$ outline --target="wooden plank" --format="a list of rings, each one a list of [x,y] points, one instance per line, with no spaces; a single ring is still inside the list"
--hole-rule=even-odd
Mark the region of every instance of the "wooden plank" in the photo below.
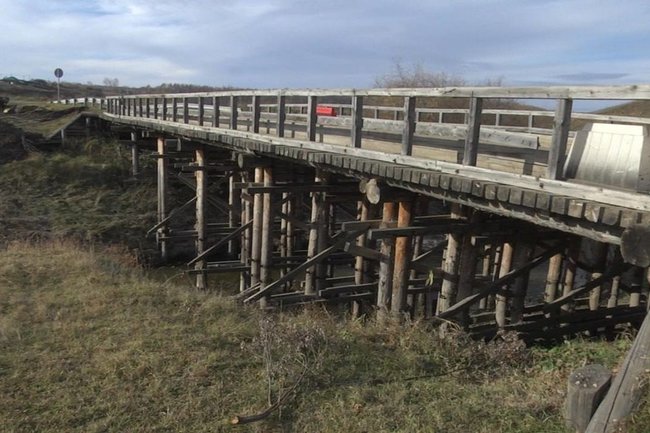
[[[279,137],[285,137],[286,108],[286,97],[282,91],[277,96],[277,106],[276,135]]]
[[[234,95],[230,97],[230,121],[229,126],[231,130],[237,130],[238,124],[238,97]]]
[[[351,146],[355,148],[361,148],[362,142],[362,133],[364,120],[363,117],[363,96],[352,96],[352,110],[351,117],[352,121],[351,130]]]
[[[252,133],[259,133],[260,125],[260,97],[255,95],[252,98]]]
[[[318,101],[316,96],[308,96],[307,115],[307,139],[312,142],[316,140],[317,124],[318,117],[317,114],[317,107]]]
[[[463,158],[463,165],[475,166],[477,162],[479,140],[481,125],[481,116],[483,101],[481,98],[471,97],[470,102],[468,123]]]
[[[401,154],[408,156],[412,155],[413,138],[416,125],[416,115],[415,111],[416,105],[416,98],[412,96],[404,98],[404,106],[403,115],[404,115],[401,146]]]
[[[212,125],[215,129],[216,128],[220,127],[220,101],[219,97],[215,96],[212,99],[213,114],[212,115]]]
[[[566,156],[568,135],[570,130],[572,106],[573,102],[571,99],[560,99],[558,103],[555,114],[553,126],[553,133],[548,158],[546,177],[550,179],[561,179],[563,176],[563,169]]]

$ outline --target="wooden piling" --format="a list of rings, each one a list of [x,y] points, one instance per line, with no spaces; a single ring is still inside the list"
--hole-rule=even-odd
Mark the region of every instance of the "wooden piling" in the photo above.
[[[456,302],[457,296],[461,250],[462,235],[459,233],[451,233],[447,235],[447,245],[446,256],[444,260],[442,268],[443,278],[441,292],[438,301],[437,314],[444,312],[452,305]],[[451,209],[451,215],[455,218],[459,218],[463,215],[459,204],[452,204]]]
[[[327,246],[328,217],[329,213],[327,204],[325,200],[325,193],[319,192],[312,192],[311,225],[309,232],[309,237],[307,255],[309,260],[315,256]],[[324,282],[326,265],[322,262],[307,269],[305,277],[305,284],[304,291],[305,295],[315,295]],[[318,169],[315,176],[315,183],[319,183],[326,184],[326,174]]]
[[[557,297],[559,280],[562,272],[562,266],[564,259],[562,252],[552,256],[549,261],[546,281],[544,301],[548,303],[554,301]]]
[[[527,293],[529,277],[529,272],[525,272],[514,280],[511,291],[512,298],[511,303],[510,323],[520,323],[523,319],[525,302],[525,298]],[[515,270],[521,268],[531,260],[534,249],[534,243],[526,239],[518,241],[513,255],[513,262]]]
[[[195,229],[197,234],[196,245],[196,257],[205,252],[206,242],[206,221],[205,208],[207,188],[207,174],[205,171],[206,166],[205,153],[205,145],[199,145],[195,150],[195,160],[196,168],[195,172],[196,188],[196,214]],[[204,291],[207,287],[206,259],[201,259],[195,263],[195,270],[203,271],[196,274],[195,284],[197,289]]]
[[[260,264],[260,279],[261,287],[265,287],[271,283],[271,274],[273,243],[272,239],[273,221],[272,196],[270,192],[263,193],[262,202],[263,209],[262,216],[262,222]],[[263,168],[264,186],[268,187],[273,186],[273,171],[271,165]],[[261,309],[266,307],[267,297],[263,297],[259,300]]]
[[[379,266],[379,276],[377,298],[377,314],[378,320],[383,321],[387,319],[392,297],[393,271],[394,269],[394,257],[393,253],[394,245],[394,238],[387,237],[382,239],[380,248],[381,258]],[[395,219],[396,207],[394,202],[387,202],[383,206],[382,219],[381,228],[387,228]]]
[[[245,266],[250,266],[251,241],[252,239],[252,228],[248,228],[243,231],[241,235],[240,256],[240,262]],[[245,194],[240,194],[241,206],[241,219],[243,225],[252,220],[252,203],[246,198]],[[242,271],[240,278],[240,290],[242,292],[251,286],[250,269]],[[249,182],[249,173],[245,170],[240,171],[240,180],[243,182]]]
[[[262,234],[263,214],[264,210],[263,205],[263,194],[258,193],[253,195],[253,207],[252,214],[253,222],[252,229],[251,250],[250,254],[251,258],[251,287],[261,282],[260,276],[261,268],[260,263],[262,251]],[[255,183],[264,183],[264,167],[256,167],[254,179]]]
[[[355,256],[354,275],[354,280],[356,285],[364,284],[370,281],[367,274],[367,260],[361,256]],[[359,212],[359,221],[362,222],[369,220],[370,208],[371,204],[365,199],[358,202]],[[353,301],[351,308],[352,317],[357,318],[362,314],[362,305],[360,301]],[[367,247],[367,236],[365,233],[357,238],[356,246]]]
[[[136,177],[140,174],[139,151],[139,147],[137,137],[137,132],[131,132],[131,148],[132,170],[132,177]]]
[[[167,216],[167,196],[168,192],[167,159],[165,153],[165,137],[157,137],[157,144],[158,157],[157,162],[157,210],[158,222],[163,221]],[[161,239],[159,243],[162,261],[168,261],[168,247],[166,239]],[[165,225],[161,227],[157,231],[159,238],[167,234],[167,228]]]
[[[591,274],[591,279],[594,280],[600,278],[605,270],[608,250],[608,245],[601,242],[594,242],[594,247],[592,248],[594,257],[594,266],[595,270]],[[591,290],[589,296],[589,309],[593,311],[597,310],[600,306],[602,287],[598,286]]]
[[[509,287],[503,286],[497,293],[495,301],[495,320],[499,328],[503,328],[506,324],[507,307],[509,291]],[[514,245],[512,242],[504,242],[504,243],[501,249],[501,255],[499,273],[499,277],[503,277],[511,270],[513,257]]]
[[[409,268],[412,253],[411,242],[412,240],[410,236],[398,236],[395,240],[395,246],[393,280],[393,286],[391,304],[391,313],[394,318],[400,319],[407,309],[407,295]],[[412,201],[400,201],[398,207],[397,228],[410,227],[412,219]]]
[[[569,245],[567,249],[565,260],[565,271],[564,278],[563,295],[566,295],[573,291],[575,278],[577,270],[577,265],[579,257],[581,245],[581,238],[576,238],[569,241]],[[575,302],[568,302],[562,306],[562,310],[567,311],[573,311]]]

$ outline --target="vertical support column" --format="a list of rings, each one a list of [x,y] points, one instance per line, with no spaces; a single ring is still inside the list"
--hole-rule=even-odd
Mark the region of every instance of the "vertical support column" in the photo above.
[[[444,312],[456,302],[457,296],[460,263],[462,236],[458,233],[450,233],[447,237],[448,241],[446,255],[443,265],[443,279],[440,296],[438,301],[437,314]],[[453,218],[460,218],[462,214],[461,206],[457,204],[451,204],[451,214]]]
[[[478,149],[480,133],[482,108],[483,104],[482,98],[471,97],[470,100],[468,128],[465,143],[463,158],[463,165],[476,166],[477,162]]]
[[[361,256],[355,256],[354,275],[354,280],[356,285],[364,284],[369,282],[368,273],[368,261]],[[359,211],[359,221],[361,222],[368,221],[372,212],[371,205],[365,198],[358,203]],[[357,318],[363,313],[363,307],[361,301],[353,301],[351,308],[352,317]],[[368,242],[366,233],[364,233],[357,238],[356,242],[357,246],[366,247]]]
[[[525,299],[527,293],[529,277],[529,273],[528,271],[515,279],[512,285],[512,296],[510,320],[511,323],[520,323],[523,319]],[[534,243],[526,239],[517,243],[513,258],[514,268],[520,268],[530,261],[531,258],[534,251]]]
[[[363,97],[361,96],[353,95],[352,97],[351,120],[352,118],[351,135],[351,146],[355,148],[361,148],[362,142],[363,114]]]
[[[230,108],[231,112],[230,121],[230,129],[235,130],[237,130],[238,124],[238,97],[236,96],[230,96]]]
[[[213,114],[212,115],[212,126],[216,128],[220,126],[220,107],[219,103],[220,103],[219,97],[215,96],[212,99]]]
[[[579,256],[581,244],[581,238],[571,239],[569,244],[565,259],[565,269],[563,293],[565,295],[573,291],[575,278],[577,270],[577,264]],[[565,311],[573,311],[574,307],[574,301],[562,305],[561,309]]]
[[[242,232],[241,238],[240,261],[245,266],[250,266],[252,231],[251,227]],[[244,225],[252,220],[252,204],[247,198],[248,194],[244,194],[242,189],[240,198],[241,202],[241,220]],[[251,286],[251,279],[250,268],[249,271],[242,272],[240,278],[240,291],[244,291]],[[242,170],[240,175],[242,182],[249,182],[249,175],[247,171]],[[242,163],[239,168],[244,168],[244,164]]]
[[[558,289],[559,282],[562,270],[563,257],[563,253],[558,253],[550,258],[548,268],[545,290],[545,294],[544,299],[546,303],[554,301],[557,297]]]
[[[205,115],[204,98],[202,97],[198,97],[198,125],[203,127],[204,123],[204,113]]]
[[[157,210],[158,222],[163,221],[167,215],[167,181],[167,159],[165,153],[165,137],[157,137],[157,144],[158,157],[157,162]],[[166,239],[163,239],[159,242],[161,254],[162,261],[167,261],[168,257],[168,247]],[[167,235],[167,229],[166,225],[158,229],[157,234],[159,237]]]
[[[312,192],[311,227],[309,232],[309,236],[307,256],[309,260],[315,256],[327,246],[327,239],[329,210],[325,200],[326,194],[323,192]],[[319,289],[323,288],[326,271],[326,264],[322,262],[311,267],[306,270],[304,291],[306,295],[315,295]],[[317,169],[315,179],[315,183],[327,184],[327,175],[322,171]]]
[[[404,120],[402,136],[402,140],[401,155],[412,155],[413,138],[416,126],[416,97],[405,97],[404,102]]]
[[[258,193],[253,196],[253,220],[251,246],[251,287],[261,282],[260,274],[261,268],[262,235],[263,219],[263,214],[264,210],[263,205],[263,195]],[[264,167],[255,167],[255,183],[264,183]]]
[[[183,123],[188,125],[189,121],[189,98],[185,97],[182,98],[183,116]]]
[[[260,97],[255,94],[252,98],[252,133],[259,133],[260,127],[260,115],[261,117],[260,109]]]
[[[177,98],[173,97],[172,100],[172,122],[177,122],[178,116],[178,103]]]
[[[318,101],[316,96],[308,96],[307,115],[307,139],[310,141],[316,141],[317,123],[317,107]]]
[[[394,317],[399,319],[407,309],[407,295],[409,270],[408,265],[411,259],[412,254],[412,250],[411,246],[412,240],[410,236],[398,236],[395,240],[395,259],[393,275],[393,287],[391,307],[391,312]],[[398,215],[397,228],[409,227],[412,220],[412,201],[400,201],[398,208]]]
[[[273,216],[272,207],[272,195],[269,191],[263,194],[263,203],[261,244],[260,267],[260,278],[261,286],[264,287],[271,283],[271,271],[273,246],[272,235]],[[263,168],[264,176],[264,186],[273,186],[273,174],[271,165]],[[266,297],[260,298],[260,308],[266,307]]]
[[[473,237],[470,232],[463,237],[461,249],[459,268],[459,277],[456,301],[460,301],[471,295],[473,290],[475,279],[478,255],[478,251],[477,247],[473,241]],[[470,223],[477,223],[482,217],[481,213],[477,211],[468,211],[461,212],[464,214],[471,213],[469,216]],[[466,313],[463,319],[464,325],[469,321]]]
[[[136,177],[140,174],[139,155],[139,146],[137,140],[137,132],[131,132],[131,145],[132,167],[132,176]]]
[[[166,97],[163,97],[162,100],[162,120],[164,120],[166,121],[168,117],[168,101]]]
[[[241,199],[235,187],[235,183],[236,177],[235,172],[229,174],[229,192],[228,201],[230,208],[229,207],[228,218],[229,228],[233,230],[246,222],[241,219]],[[237,240],[234,239],[228,242],[228,254],[231,259],[236,259],[237,251],[240,249]]]
[[[205,153],[205,145],[199,145],[195,150],[195,169],[196,191],[196,216],[195,229],[197,233],[196,246],[196,257],[205,251],[206,241],[206,222],[205,207],[207,188],[207,179]],[[196,288],[204,291],[207,287],[207,272],[205,272],[207,264],[206,259],[201,259],[195,263],[195,270],[202,271],[196,274]]]
[[[285,259],[290,256],[293,250],[292,244],[293,238],[293,234],[289,232],[292,231],[292,224],[288,219],[283,217],[280,222],[280,254],[281,258]],[[282,213],[288,216],[292,216],[292,194],[288,192],[282,192],[282,204],[281,209]],[[280,269],[280,276],[284,276],[291,269],[287,266]]]
[[[503,328],[506,324],[507,307],[509,288],[506,284],[498,290],[496,297],[495,308],[495,319],[498,327]],[[514,246],[512,242],[506,242],[502,245],[499,272],[499,277],[505,276],[511,269],[513,257]]]
[[[547,179],[561,179],[563,175],[563,170],[566,154],[568,135],[570,130],[572,106],[572,99],[563,99],[558,101],[554,119],[551,145],[548,156],[548,163],[546,173]]]
[[[286,108],[286,97],[281,91],[277,98],[277,114],[276,133],[278,137],[284,137],[285,135]]]
[[[158,113],[159,109],[158,97],[154,97],[153,100],[153,117],[154,119],[158,119],[159,117]]]
[[[606,267],[607,254],[608,250],[608,245],[605,243],[599,242],[594,245],[592,250],[594,254],[594,265],[595,271],[591,275],[591,279],[593,280],[601,277]],[[589,300],[589,309],[593,311],[598,309],[600,305],[602,286],[598,286],[590,291]]]
[[[391,303],[393,287],[394,255],[393,256],[394,244],[394,238],[383,238],[381,241],[380,251],[381,255],[379,266],[379,276],[377,298],[377,310],[378,320],[384,321],[388,318],[388,314]],[[386,228],[395,220],[396,208],[395,203],[391,202],[387,202],[383,204],[382,220],[381,227]]]

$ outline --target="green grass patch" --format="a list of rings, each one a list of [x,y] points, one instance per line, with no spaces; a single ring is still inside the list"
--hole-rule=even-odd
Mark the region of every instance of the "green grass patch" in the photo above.
[[[119,247],[91,249],[70,241],[24,242],[13,242],[0,251],[0,424],[5,432],[203,431],[388,432],[565,432],[562,413],[566,380],[570,371],[588,362],[601,362],[613,368],[631,344],[627,337],[613,343],[574,340],[553,348],[526,348],[512,338],[492,345],[470,340],[459,333],[444,338],[424,324],[399,326],[347,321],[315,307],[298,313],[283,313],[270,316],[278,333],[265,344],[260,333],[261,313],[255,308],[245,308],[215,294],[198,293],[176,280],[161,282],[148,277],[132,255]],[[303,363],[310,368],[306,378],[278,412],[261,422],[238,427],[228,423],[233,416],[258,413],[267,406],[267,378],[274,380],[274,393],[289,387]],[[285,354],[318,344],[318,359]],[[647,431],[648,410],[642,410],[634,427],[638,432]],[[265,359],[278,362],[270,377]],[[321,335],[315,344],[309,336]],[[269,358],[259,348],[268,348]]]

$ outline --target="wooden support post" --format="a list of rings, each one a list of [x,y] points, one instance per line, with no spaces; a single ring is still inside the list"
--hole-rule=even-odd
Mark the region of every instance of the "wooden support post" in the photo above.
[[[546,283],[545,290],[545,294],[544,298],[546,303],[554,301],[557,297],[558,289],[558,285],[560,278],[562,270],[562,265],[564,258],[562,253],[558,253],[552,257],[549,261]]]
[[[293,249],[291,244],[293,240],[293,236],[288,234],[293,225],[288,218],[281,218],[280,225],[280,257],[285,258],[291,256]],[[282,205],[281,210],[283,214],[293,217],[292,195],[288,192],[282,192]],[[280,269],[280,276],[284,276],[290,270],[289,266]]]
[[[258,193],[253,196],[253,221],[251,245],[251,286],[254,286],[261,282],[260,275],[261,268],[260,266],[262,242],[263,206],[263,195]],[[264,168],[256,166],[254,182],[259,183],[264,182]]]
[[[354,280],[356,285],[364,284],[369,282],[367,271],[368,261],[361,256],[355,256],[354,275]],[[358,203],[359,209],[359,219],[361,223],[368,220],[371,212],[370,207],[372,206],[365,200],[363,200]],[[352,306],[352,317],[356,318],[361,316],[362,312],[362,305],[360,301],[353,301]],[[357,246],[366,247],[368,242],[367,235],[364,233],[357,238]]]
[[[391,308],[391,315],[399,320],[407,309],[407,295],[409,268],[409,263],[412,254],[411,241],[411,236],[398,236],[395,240],[395,253],[393,277],[393,286]],[[410,227],[412,220],[412,201],[399,201],[397,228]]]
[[[503,328],[506,324],[507,306],[509,290],[508,286],[503,286],[497,293],[496,297],[495,312],[495,320],[499,328]],[[501,256],[499,272],[499,277],[501,278],[510,272],[512,266],[513,252],[513,242],[505,242],[502,247],[501,252]]]
[[[139,147],[137,139],[137,132],[131,132],[131,147],[132,169],[132,177],[136,177],[140,174],[139,153]]]
[[[380,252],[382,255],[379,265],[379,275],[377,299],[377,309],[378,320],[383,321],[387,319],[392,297],[393,271],[394,269],[394,257],[393,253],[394,247],[394,238],[385,238],[381,240]],[[396,209],[395,203],[387,202],[383,206],[382,220],[381,227],[384,228],[390,226],[395,219]]]
[[[437,308],[437,315],[443,312],[456,302],[457,296],[461,250],[462,235],[456,232],[447,235],[448,242],[446,256],[442,268],[443,280]],[[451,204],[451,215],[455,218],[459,218],[463,215],[459,204]]]
[[[512,296],[510,319],[510,323],[520,323],[523,319],[525,303],[525,298],[527,293],[529,278],[529,272],[526,272],[516,278],[512,284],[512,288],[511,292]],[[531,260],[534,249],[534,243],[527,240],[520,240],[517,244],[513,256],[513,265],[515,269],[519,269]]]
[[[458,273],[459,275],[456,302],[464,299],[472,294],[475,280],[478,254],[477,246],[473,243],[471,234],[466,234],[463,238],[460,250],[460,255]],[[465,211],[457,216],[471,212],[469,219],[470,223],[478,223],[482,217],[481,213],[477,211]],[[469,324],[467,314],[461,320],[463,325]]]
[[[206,229],[207,225],[205,212],[205,208],[207,189],[207,174],[205,171],[206,166],[205,153],[205,145],[199,145],[195,150],[195,159],[196,169],[195,173],[196,187],[196,216],[195,229],[197,234],[196,245],[196,257],[204,252],[206,246],[207,236]],[[196,289],[203,290],[207,289],[207,274],[205,271],[208,264],[204,258],[195,263],[194,268],[198,271],[203,271],[196,273]]]
[[[272,196],[270,192],[263,194],[262,203],[263,207],[262,220],[261,247],[260,264],[260,279],[261,287],[265,287],[271,283],[271,273],[273,244],[272,235],[273,227]],[[273,186],[273,174],[272,167],[268,166],[263,169],[264,173],[264,186]],[[259,302],[261,308],[266,307],[266,297],[262,297]]]
[[[645,274],[642,268],[636,267],[633,272],[632,279],[629,290],[629,307],[637,307],[640,305],[642,284],[645,279]]]
[[[230,96],[230,108],[231,112],[230,121],[230,129],[235,130],[237,130],[238,124],[238,97],[236,96]]]
[[[157,144],[158,155],[157,164],[157,214],[159,222],[165,219],[167,215],[167,184],[168,180],[167,171],[167,159],[165,153],[165,137],[157,137]],[[159,241],[159,243],[162,261],[168,261],[168,248],[167,241],[163,239]],[[157,234],[159,238],[167,234],[167,227],[164,226],[158,229]]]
[[[198,99],[198,125],[203,127],[204,123],[204,117],[205,113],[204,98],[199,96]]]
[[[565,408],[565,416],[567,427],[574,429],[578,433],[584,433],[594,413],[610,387],[612,374],[610,370],[603,366],[591,364],[580,368],[571,373],[568,379],[566,403]]]
[[[219,97],[215,96],[212,99],[213,114],[212,115],[212,126],[216,128],[220,126],[220,101]]]
[[[166,121],[168,117],[168,101],[166,97],[163,97],[162,100],[162,120],[164,120]]]
[[[594,265],[595,271],[591,275],[591,279],[594,280],[600,278],[605,270],[607,258],[608,244],[600,242],[594,242],[594,245],[592,249],[594,257]],[[593,311],[597,310],[600,306],[602,286],[598,286],[590,291],[589,300],[589,309]]]
[[[229,176],[229,191],[228,202],[229,206],[228,215],[228,222],[229,228],[234,229],[247,222],[241,219],[241,198],[238,193],[238,190],[234,189],[235,183],[235,173],[231,173]],[[240,248],[236,239],[232,239],[228,244],[228,254],[231,259],[235,259]]]
[[[479,140],[481,123],[481,118],[483,101],[482,98],[470,97],[469,117],[467,135],[465,141],[465,145],[463,157],[463,165],[476,166],[477,162]]]
[[[178,103],[177,98],[173,97],[172,100],[172,122],[177,122],[178,118]]]
[[[316,141],[317,123],[318,118],[317,113],[317,107],[318,101],[316,96],[308,96],[307,115],[307,139],[310,141]]]
[[[610,294],[608,299],[607,308],[613,308],[618,305],[618,301],[620,286],[621,277],[618,276],[613,277],[610,289]]]
[[[325,200],[325,193],[321,192],[312,192],[311,224],[307,254],[307,258],[311,259],[327,247],[328,217],[329,213],[327,204]],[[304,295],[314,295],[322,288],[324,281],[326,267],[322,262],[306,269]],[[326,174],[317,169],[315,179],[315,183],[327,184]]]
[[[416,97],[405,97],[404,102],[404,116],[402,136],[402,140],[401,155],[412,155],[413,138],[416,126]]]
[[[355,148],[361,148],[362,140],[363,118],[363,97],[354,95],[352,98],[352,108],[351,117],[352,121],[351,132],[351,146]]]
[[[278,137],[284,137],[285,135],[286,108],[286,97],[281,91],[277,97],[277,110],[276,129],[276,133]]]
[[[565,258],[565,270],[563,292],[563,296],[573,291],[579,256],[581,245],[581,238],[577,238],[570,241]],[[562,308],[565,311],[573,311],[574,307],[574,302],[570,302],[563,305]]]
[[[244,266],[250,266],[252,232],[252,228],[248,228],[242,232],[241,238],[240,261]],[[244,198],[243,194],[240,195],[241,205],[241,222],[244,224],[252,220],[252,204]],[[240,293],[251,287],[250,271],[243,271],[240,276]],[[249,174],[245,171],[241,171],[240,174],[242,182],[249,182]]]
[[[154,119],[158,119],[159,117],[158,110],[159,112],[159,101],[157,97],[153,98],[153,117]]]
[[[260,108],[260,97],[255,94],[252,98],[252,120],[251,118],[252,126],[252,133],[259,133],[260,127],[260,115],[261,117]]]
[[[183,124],[189,124],[189,98],[185,97],[182,98],[183,119]]]
[[[572,103],[572,99],[563,99],[558,101],[553,124],[553,132],[548,157],[548,163],[546,173],[547,179],[561,179],[563,176],[563,169],[566,156],[567,144],[571,121]]]

